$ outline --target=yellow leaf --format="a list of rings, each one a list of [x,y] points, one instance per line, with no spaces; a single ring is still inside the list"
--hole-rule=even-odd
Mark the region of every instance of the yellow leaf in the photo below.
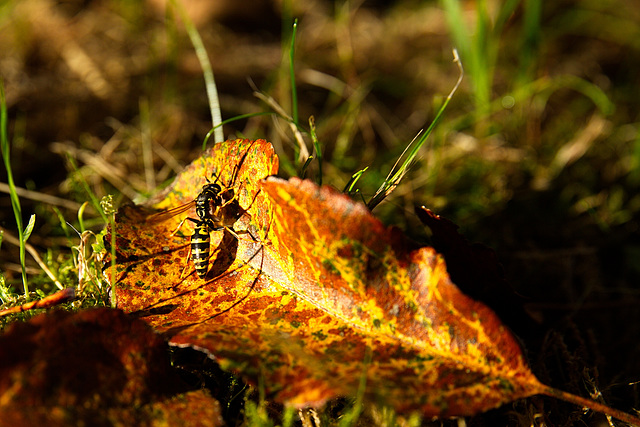
[[[175,345],[189,345],[209,352],[223,366],[254,382],[263,376],[269,396],[290,406],[316,406],[335,396],[355,396],[363,374],[366,378],[366,397],[371,401],[393,406],[397,411],[419,411],[426,416],[468,416],[538,392],[581,404],[585,401],[541,384],[528,368],[517,340],[489,308],[465,295],[450,281],[443,258],[430,247],[418,247],[396,229],[384,226],[365,207],[333,189],[294,178],[287,181],[269,176],[277,173],[277,158],[267,141],[236,140],[216,145],[186,169],[169,189],[147,206],[126,206],[116,216],[117,257],[113,284],[118,307],[141,316]],[[205,278],[199,278],[188,261],[191,224],[183,224],[182,235],[171,232],[186,215],[197,219],[192,211],[167,221],[156,221],[165,214],[153,213],[148,207],[170,209],[195,199],[213,172],[221,178],[226,196],[212,204],[209,213],[226,224],[228,229],[211,232],[212,253]],[[617,417],[634,417],[606,408]],[[591,401],[591,407],[601,411],[605,408]]]

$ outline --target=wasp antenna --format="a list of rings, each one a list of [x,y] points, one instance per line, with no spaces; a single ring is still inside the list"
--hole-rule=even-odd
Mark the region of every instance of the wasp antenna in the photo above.
[[[228,183],[224,183],[219,175],[214,171],[213,173],[212,171],[212,177],[214,177],[217,183],[218,183],[224,187],[224,188],[228,188],[229,186],[229,184]]]

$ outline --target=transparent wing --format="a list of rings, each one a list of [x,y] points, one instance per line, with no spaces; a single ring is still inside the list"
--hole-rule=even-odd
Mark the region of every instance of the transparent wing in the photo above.
[[[160,212],[152,215],[148,217],[147,221],[164,221],[183,213],[195,206],[195,200],[165,211]]]

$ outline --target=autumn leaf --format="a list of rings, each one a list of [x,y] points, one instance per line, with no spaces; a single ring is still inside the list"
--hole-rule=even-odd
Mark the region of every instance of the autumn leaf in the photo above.
[[[14,322],[0,338],[0,426],[40,425],[55,426],[82,425],[192,425],[211,426],[222,425],[219,403],[202,390],[183,392],[186,388],[171,368],[165,343],[148,325],[117,310],[103,308],[84,311],[76,314],[60,311],[38,316],[27,323]]]
[[[451,221],[439,215],[424,207],[420,207],[415,209],[418,219],[431,230],[431,242],[435,250],[444,256],[447,266],[447,271],[452,280],[461,291],[472,298],[483,302],[489,306],[499,315],[500,319],[515,329],[518,334],[524,334],[535,327],[533,321],[526,313],[524,306],[524,299],[515,292],[506,279],[501,265],[495,252],[490,248],[478,243],[470,243],[458,231],[458,226]]]
[[[177,346],[193,346],[206,351],[224,367],[257,384],[261,378],[270,397],[291,406],[318,406],[334,396],[355,396],[362,378],[366,380],[366,398],[403,412],[418,411],[426,416],[460,416],[476,414],[526,396],[544,393],[603,411],[603,406],[553,389],[539,382],[529,369],[516,339],[487,306],[464,295],[450,280],[443,258],[433,248],[416,246],[397,229],[385,226],[362,205],[333,189],[294,178],[287,181],[269,176],[277,173],[277,158],[266,141],[236,140],[214,146],[179,175],[173,185],[146,206],[124,206],[116,216],[116,266],[105,273],[112,277],[117,306],[144,319]],[[207,276],[200,280],[188,260],[193,223],[187,221],[175,232],[184,217],[198,218],[193,210],[166,220],[156,209],[172,209],[195,198],[212,174],[225,184],[225,209],[211,208],[230,228],[211,233],[212,252]],[[638,421],[628,415],[614,411],[616,416]],[[238,202],[232,210],[231,198]]]

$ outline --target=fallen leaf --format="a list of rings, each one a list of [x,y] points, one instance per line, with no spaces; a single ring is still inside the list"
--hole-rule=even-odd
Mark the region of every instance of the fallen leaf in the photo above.
[[[166,343],[148,325],[117,310],[103,308],[90,310],[74,314],[61,311],[39,315],[26,323],[14,322],[0,338],[0,426],[37,425],[59,426],[78,425],[191,425],[214,426],[223,425],[218,402],[203,391],[188,391],[170,366]]]
[[[447,266],[447,271],[452,280],[461,291],[472,298],[483,302],[494,310],[504,322],[517,332],[520,337],[528,335],[536,326],[532,319],[527,315],[523,305],[524,299],[517,295],[506,279],[501,265],[495,252],[490,248],[478,243],[471,243],[458,232],[458,226],[451,221],[439,215],[424,207],[416,208],[416,213],[421,222],[432,231],[431,241],[435,250],[444,256]]]
[[[174,185],[147,206],[125,206],[116,214],[116,266],[105,273],[112,278],[118,306],[143,318],[176,345],[191,346],[207,351],[225,369],[230,369],[256,384],[261,378],[269,396],[290,406],[317,406],[336,396],[356,396],[362,378],[366,380],[366,398],[403,412],[418,411],[427,416],[468,416],[532,394],[547,394],[600,410],[605,406],[553,389],[539,382],[529,369],[516,339],[487,306],[466,296],[450,281],[443,258],[430,247],[417,247],[397,229],[385,226],[362,205],[333,189],[293,178],[287,181],[269,176],[277,172],[277,158],[267,141],[236,140],[216,145],[176,178]],[[199,279],[188,260],[191,225],[184,223],[181,236],[171,232],[183,218],[157,221],[160,216],[151,209],[169,209],[194,199],[213,170],[231,189],[239,203],[228,224],[240,238],[227,230],[210,233],[214,250],[206,279]],[[614,410],[616,417],[634,418]],[[194,217],[193,210],[182,216]]]

